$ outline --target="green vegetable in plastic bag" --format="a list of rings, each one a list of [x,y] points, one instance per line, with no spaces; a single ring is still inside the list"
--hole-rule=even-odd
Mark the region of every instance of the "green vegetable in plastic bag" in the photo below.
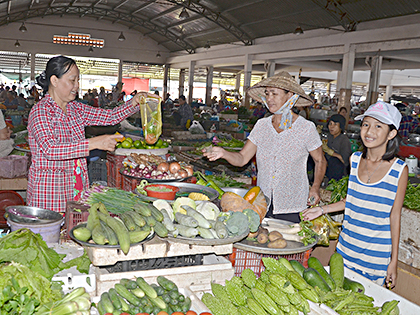
[[[143,97],[140,100],[140,110],[143,130],[145,141],[148,145],[154,145],[158,140],[162,132],[162,127],[161,104],[161,98],[157,95],[149,95],[147,98]]]

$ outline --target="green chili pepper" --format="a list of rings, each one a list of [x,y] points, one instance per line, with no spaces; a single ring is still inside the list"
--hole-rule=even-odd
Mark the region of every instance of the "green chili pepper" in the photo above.
[[[219,199],[221,199],[223,194],[224,194],[224,191],[217,186],[212,180],[208,180],[207,184],[206,186],[210,187],[216,190],[219,194],[218,200]]]

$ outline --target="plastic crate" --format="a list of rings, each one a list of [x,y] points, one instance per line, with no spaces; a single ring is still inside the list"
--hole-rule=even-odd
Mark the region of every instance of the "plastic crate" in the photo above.
[[[261,272],[265,270],[262,260],[263,257],[269,257],[277,259],[281,257],[285,258],[288,260],[297,260],[306,268],[308,267],[307,263],[311,253],[313,249],[310,249],[304,252],[300,253],[284,255],[277,255],[261,254],[248,251],[240,250],[242,249],[233,248],[232,254],[228,255],[228,258],[235,270],[235,276],[240,276],[243,270],[247,268],[251,269],[259,278]]]
[[[88,209],[89,207],[75,201],[69,201],[66,206],[65,221],[65,223],[66,239],[70,239],[69,232],[75,226],[82,222],[86,222],[89,215]],[[81,211],[76,211],[76,210],[80,210]]]
[[[140,184],[141,180],[139,179],[130,178],[130,177],[122,175],[122,186],[121,188],[122,190],[131,192],[135,190],[136,187]]]
[[[122,162],[126,156],[122,155],[117,155],[108,152],[107,155],[107,159],[106,163],[107,169],[107,182],[109,187],[113,187],[120,188],[122,187],[122,176],[119,170],[123,167]]]
[[[98,181],[107,182],[107,164],[105,159],[97,159],[99,160],[89,162],[88,166],[88,170],[89,182],[91,184]]]
[[[29,160],[28,156],[9,155],[0,159],[0,177],[7,178],[12,178],[16,177],[25,176],[27,175],[28,167],[28,160]]]
[[[146,270],[157,269],[162,269],[203,265],[203,254],[197,254],[195,255],[191,255],[168,257],[163,257],[148,259],[144,259],[124,261],[120,261],[115,264],[111,266],[107,266],[99,267],[106,269],[110,273],[125,272]]]

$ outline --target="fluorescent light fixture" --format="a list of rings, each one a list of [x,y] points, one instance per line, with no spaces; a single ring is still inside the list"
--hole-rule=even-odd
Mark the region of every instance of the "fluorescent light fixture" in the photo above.
[[[58,44],[76,45],[83,46],[88,46],[98,48],[103,48],[104,46],[104,40],[102,39],[97,39],[91,38],[91,36],[92,35],[88,34],[68,33],[68,36],[58,35],[54,35],[53,38],[53,43]]]

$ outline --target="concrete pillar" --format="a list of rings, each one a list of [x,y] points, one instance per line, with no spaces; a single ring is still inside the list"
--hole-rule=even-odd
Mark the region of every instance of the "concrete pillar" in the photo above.
[[[241,80],[241,72],[240,72],[236,74],[235,87],[235,91],[236,89],[239,93],[240,92]]]
[[[250,105],[250,101],[249,97],[246,92],[249,88],[251,83],[252,67],[252,65],[253,55],[246,54],[245,57],[244,76],[244,94],[245,94],[243,98],[244,101],[242,105],[249,109]]]
[[[354,68],[355,56],[355,45],[345,45],[345,52],[343,56],[342,70],[337,81],[337,90],[339,91],[338,108],[345,107],[347,110],[346,121],[348,122],[351,104],[350,102],[352,93],[352,81]]]
[[[276,64],[275,62],[270,60],[271,61],[266,62],[266,76],[267,78],[273,76],[275,74],[275,70]]]
[[[208,106],[212,105],[211,104],[212,91],[213,77],[213,72],[214,68],[213,66],[209,66],[207,67],[206,82],[206,91],[205,104]]]
[[[121,60],[119,60],[118,73],[118,82],[122,82],[123,72],[123,61]]]
[[[369,88],[366,99],[366,105],[368,106],[375,103],[377,101],[378,97],[378,91],[380,78],[380,74],[382,65],[382,56],[380,56],[380,52],[379,51],[376,55],[371,58],[371,64],[370,62],[371,69],[369,83]]]
[[[184,95],[184,91],[185,77],[185,69],[180,69],[179,76],[179,92],[178,99],[179,97],[179,96]]]
[[[30,53],[30,72],[31,70],[30,77],[31,82],[35,83],[35,58],[36,54],[34,53]]]
[[[387,85],[386,87],[386,91],[384,96],[384,100],[385,102],[389,102],[389,100],[393,93],[393,86],[391,85]]]
[[[193,93],[194,75],[195,66],[196,62],[194,61],[190,61],[189,64],[189,69],[188,86],[189,91],[188,98],[188,103],[191,104],[193,99]]]
[[[162,99],[164,101],[168,92],[168,79],[170,66],[167,64],[165,64],[164,67],[163,88],[163,92]]]

